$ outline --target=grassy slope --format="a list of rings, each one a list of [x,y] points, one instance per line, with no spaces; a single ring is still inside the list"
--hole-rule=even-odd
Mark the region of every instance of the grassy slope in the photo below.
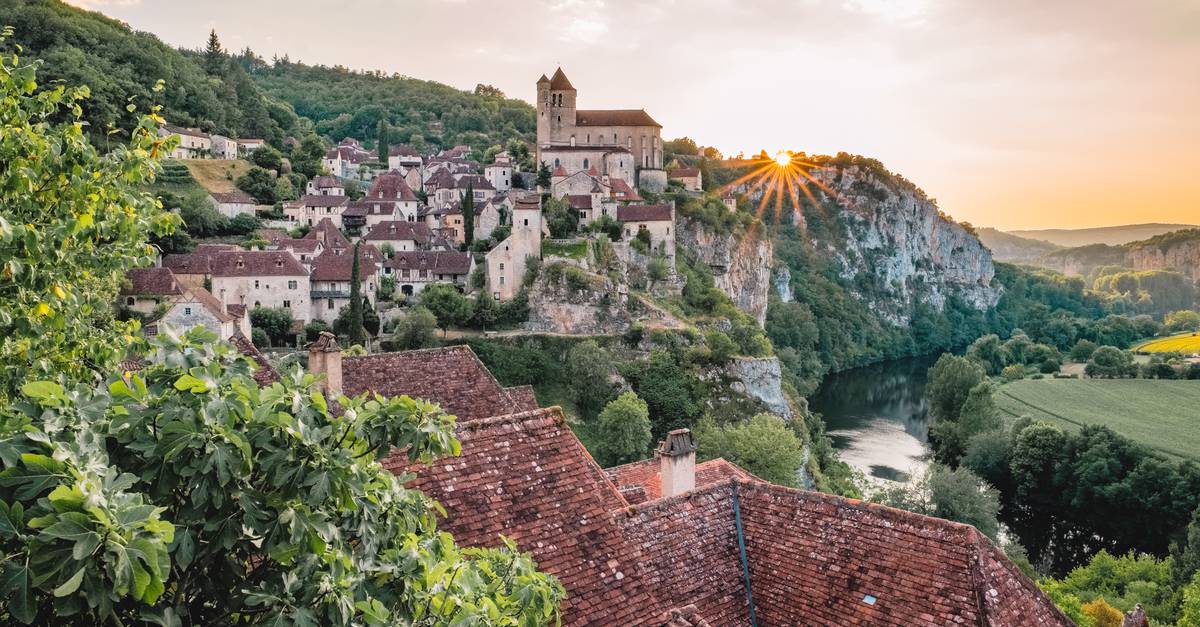
[[[1060,380],[1047,379],[1018,381],[1001,386],[996,396],[996,401],[1003,413],[1011,417],[1028,416],[1073,429],[1088,423],[1105,425],[1117,432],[1174,457],[1200,460],[1200,417],[1195,409],[1200,406],[1200,382],[1133,379],[1125,380]]]
[[[186,165],[196,182],[210,192],[226,193],[236,191],[234,180],[246,173],[251,167],[249,162],[242,160],[187,159],[179,161]],[[225,176],[230,173],[231,179]]]

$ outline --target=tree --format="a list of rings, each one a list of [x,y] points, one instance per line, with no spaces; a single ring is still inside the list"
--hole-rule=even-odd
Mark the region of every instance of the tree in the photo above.
[[[991,385],[988,380],[984,380],[971,389],[956,418],[952,419],[936,419],[930,430],[930,439],[934,445],[935,457],[940,463],[956,468],[965,452],[969,440],[976,435],[989,431],[999,429],[1002,425],[994,400]]]
[[[474,239],[474,224],[475,216],[473,186],[472,183],[468,183],[466,193],[460,198],[463,215],[464,240],[467,246],[470,246]]]
[[[566,375],[572,383],[571,389],[574,393],[576,404],[584,416],[593,416],[613,397],[615,390],[612,381],[614,367],[612,355],[592,338],[575,345],[568,351],[565,362]]]
[[[481,290],[476,296],[471,319],[472,323],[477,327],[485,331],[496,322],[498,316],[496,304],[492,296],[485,291]]]
[[[472,307],[470,301],[451,284],[439,283],[426,287],[422,292],[420,298],[420,304],[432,313],[437,319],[438,327],[442,329],[443,337],[450,326],[456,326],[464,324],[470,319]]]
[[[709,351],[709,358],[713,364],[726,364],[738,351],[738,346],[727,334],[717,329],[711,329],[705,335],[705,344]]]
[[[1190,521],[1181,537],[1176,539],[1171,546],[1172,568],[1172,575],[1177,585],[1183,585],[1200,572],[1200,507],[1193,512]],[[1196,617],[1200,620],[1200,614]]]
[[[978,338],[967,349],[966,356],[982,365],[987,375],[998,375],[1007,362],[1004,347],[997,335],[991,334]]]
[[[237,615],[259,623],[351,625],[397,620],[411,625],[453,622],[492,625],[538,624],[555,621],[564,590],[507,541],[502,549],[459,549],[449,535],[437,530],[434,504],[379,463],[396,450],[413,462],[458,452],[451,419],[431,403],[404,397],[340,397],[336,414],[312,377],[297,369],[267,389],[257,387],[250,362],[210,332],[199,327],[182,335],[167,331],[152,339],[145,367],[138,373],[116,373],[99,385],[64,386],[47,380],[23,385],[24,402],[0,409],[4,424],[0,515],[7,618],[27,624],[223,624]],[[429,607],[439,608],[436,621],[428,618]]]
[[[360,274],[360,242],[354,245],[351,271],[349,305],[348,334],[351,344],[356,344],[365,347],[368,339],[363,323],[363,313],[364,303],[361,295]]]
[[[552,173],[547,163],[543,161],[539,164],[537,172],[537,184],[540,190],[544,193],[549,193],[552,180]]]
[[[278,308],[255,307],[250,312],[250,319],[252,327],[262,329],[269,339],[272,346],[281,346],[292,340],[290,330],[294,322],[293,314],[290,309]]]
[[[1200,331],[1200,313],[1190,310],[1179,310],[1167,314],[1164,318],[1164,324],[1167,331],[1172,333]]]
[[[760,413],[743,422],[718,426],[711,418],[706,417],[699,422],[696,429],[697,456],[699,460],[709,460],[721,457],[747,470],[761,479],[781,485],[794,486],[799,485],[799,472],[804,460],[804,445],[784,420],[771,414]]]
[[[161,210],[143,185],[160,169],[156,156],[167,154],[176,141],[157,137],[158,109],[136,119],[127,146],[118,144],[103,156],[91,146],[80,125],[89,90],[58,85],[39,91],[36,63],[20,64],[7,48],[8,28],[0,38],[0,183],[0,282],[4,296],[0,301],[0,404],[18,395],[24,382],[57,377],[64,382],[89,382],[108,372],[135,340],[139,323],[114,319],[112,305],[130,268],[153,265],[154,251],[146,240],[170,235],[180,223],[178,216]]]
[[[1198,573],[1186,587],[1182,590],[1183,600],[1180,619],[1176,627],[1200,627],[1200,573]]]
[[[606,467],[637,461],[645,457],[652,441],[651,428],[647,403],[632,392],[626,392],[607,404],[598,417],[596,453],[601,464]]]
[[[266,170],[272,170],[278,173],[282,170],[283,155],[276,149],[272,146],[266,145],[259,148],[252,153],[249,160],[254,164]]]
[[[216,75],[223,74],[225,66],[225,54],[215,29],[211,29],[208,38],[204,54],[204,65],[209,74]]]
[[[377,150],[377,156],[379,161],[385,165],[389,162],[390,146],[390,130],[386,119],[381,118],[378,123],[376,132]]]
[[[1089,360],[1094,352],[1098,348],[1097,344],[1089,340],[1081,339],[1073,346],[1070,352],[1071,359],[1076,362],[1085,362]]]
[[[971,390],[983,380],[985,376],[983,369],[976,361],[956,356],[945,352],[929,371],[926,394],[931,404],[931,413],[936,420],[956,420]]]
[[[186,196],[178,204],[179,215],[188,233],[197,238],[213,237],[222,234],[228,227],[228,219],[217,211],[209,199],[208,195],[200,190]]]
[[[1085,368],[1085,372],[1089,377],[1104,378],[1119,378],[1133,376],[1136,372],[1136,366],[1128,353],[1112,346],[1102,346],[1094,351]]]
[[[574,236],[578,230],[579,214],[563,199],[550,198],[544,202],[542,208],[551,237],[560,239]]]
[[[647,270],[647,275],[651,282],[650,287],[653,288],[654,284],[667,279],[669,275],[669,269],[666,260],[661,257],[655,257],[648,263]]]
[[[1014,381],[1022,379],[1025,377],[1025,366],[1022,364],[1013,364],[1005,367],[1001,372],[1002,378],[1006,381]]]
[[[1081,608],[1084,614],[1092,618],[1094,627],[1121,627],[1123,620],[1123,614],[1118,610],[1106,602],[1103,597],[1098,597],[1094,600],[1083,604]]]
[[[928,469],[925,474],[910,485],[903,485],[883,490],[871,496],[871,500],[909,511],[971,525],[995,541],[998,537],[1000,527],[998,516],[1000,504],[998,492],[966,468],[952,469],[936,463]]]
[[[397,350],[407,350],[433,347],[437,345],[435,334],[438,319],[425,307],[419,306],[412,309],[408,314],[397,320],[393,332],[391,341]]]
[[[327,332],[331,331],[330,325],[324,321],[318,319],[307,323],[304,327],[305,338],[307,342],[315,342],[322,332]]]
[[[275,180],[270,171],[255,165],[235,181],[236,186],[241,190],[252,196],[261,204],[274,204],[278,199]]]

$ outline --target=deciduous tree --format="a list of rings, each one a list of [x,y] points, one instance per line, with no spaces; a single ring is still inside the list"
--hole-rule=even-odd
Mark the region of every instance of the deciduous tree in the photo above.
[[[633,392],[627,392],[607,404],[599,416],[597,425],[598,431],[596,451],[601,464],[605,466],[613,466],[640,460],[648,454],[652,438],[647,404]]]

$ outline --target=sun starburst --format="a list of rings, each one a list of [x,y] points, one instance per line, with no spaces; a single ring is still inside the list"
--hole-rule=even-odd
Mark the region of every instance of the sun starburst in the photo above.
[[[743,192],[752,200],[758,200],[755,213],[760,220],[766,221],[768,209],[773,205],[775,223],[786,223],[784,211],[792,211],[792,222],[803,228],[805,221],[800,209],[800,197],[801,193],[815,208],[821,206],[809,186],[815,186],[818,190],[831,198],[842,201],[841,196],[813,175],[813,171],[822,167],[807,160],[804,154],[781,151],[772,158],[764,150],[759,156],[751,160],[749,172],[723,187],[721,191]]]

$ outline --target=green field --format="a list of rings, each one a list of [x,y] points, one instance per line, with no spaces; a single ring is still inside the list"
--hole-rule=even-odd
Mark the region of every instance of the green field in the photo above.
[[[1125,436],[1173,457],[1200,460],[1200,381],[1149,380],[1141,379],[1115,380],[1079,380],[1046,379],[1042,380],[1023,380],[999,386],[995,399],[1004,416],[1013,418],[1023,416],[1058,424],[1066,428],[1076,428],[1088,424],[1104,425]]]

